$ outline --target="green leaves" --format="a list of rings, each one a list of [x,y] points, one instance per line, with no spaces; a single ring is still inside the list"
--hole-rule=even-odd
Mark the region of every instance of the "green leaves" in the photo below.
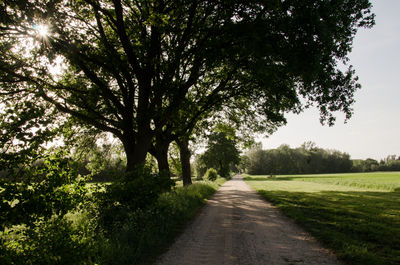
[[[213,168],[208,168],[204,176],[204,177],[206,180],[215,181],[219,176],[217,171]]]
[[[214,168],[218,173],[221,177],[228,178],[232,167],[238,164],[240,160],[239,156],[239,152],[236,146],[236,138],[234,134],[230,135],[226,128],[222,131],[213,133],[209,137],[207,149],[202,156],[201,154],[200,160],[202,160],[207,168]],[[221,130],[221,126],[218,128]]]
[[[317,105],[321,113],[321,120],[333,124],[335,111],[345,112],[347,118],[351,117],[355,91],[360,87],[351,66],[346,72],[338,68],[338,63],[347,62],[353,39],[358,27],[371,27],[375,22],[370,10],[371,6],[368,0],[306,1],[295,0],[281,1],[151,1],[105,1],[33,1],[1,2],[0,7],[5,13],[0,29],[0,96],[6,100],[10,94],[24,102],[47,102],[58,111],[74,118],[82,125],[111,133],[125,143],[125,149],[130,149],[128,161],[138,160],[137,165],[144,161],[147,150],[140,150],[161,134],[177,139],[191,133],[200,122],[229,108],[248,110],[241,113],[251,120],[260,120],[260,126],[254,125],[247,127],[270,132],[285,122],[284,114],[290,111],[299,112],[303,109],[302,98]],[[36,22],[49,25],[48,39],[35,37],[32,27]],[[50,70],[54,58],[62,58],[66,66],[63,73],[56,78]]]
[[[57,131],[57,122],[54,122],[55,117],[52,106],[41,101],[34,102],[22,99],[18,96],[15,98],[10,98],[6,105],[0,106],[0,169],[4,170],[14,167],[19,163],[23,163],[25,159],[32,159],[34,154],[40,151],[44,146],[48,142],[53,138]]]
[[[26,164],[21,165],[17,168],[13,168],[5,172],[5,176],[1,181],[0,200],[2,213],[0,224],[1,230],[14,225],[24,224],[29,227],[34,227],[36,223],[42,220],[47,220],[55,216],[62,218],[67,212],[76,208],[86,197],[85,179],[78,174],[72,163],[63,152],[54,152],[56,153],[43,155],[40,160],[36,160],[26,161]]]
[[[251,150],[242,158],[243,162],[243,169],[250,174],[293,174],[316,173],[348,172],[352,170],[352,163],[348,154],[333,150],[327,150],[316,147],[313,142],[307,142],[298,148],[291,148],[287,145],[282,145],[276,149],[263,150],[259,147]]]

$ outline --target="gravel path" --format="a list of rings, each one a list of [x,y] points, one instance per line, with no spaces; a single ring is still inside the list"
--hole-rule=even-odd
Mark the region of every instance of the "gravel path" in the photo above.
[[[186,229],[183,233],[164,255],[160,257],[156,264],[161,265],[220,265],[224,264],[253,265],[287,265],[291,264],[324,265],[341,265],[338,260],[291,220],[286,217],[276,208],[264,200],[242,180],[241,176],[236,176],[222,186],[208,202],[199,215]]]

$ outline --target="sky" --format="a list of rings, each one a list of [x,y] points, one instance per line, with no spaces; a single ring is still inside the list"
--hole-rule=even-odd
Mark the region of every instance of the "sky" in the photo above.
[[[378,160],[385,158],[389,155],[400,155],[400,56],[400,0],[376,0],[370,2],[374,5],[372,9],[376,16],[376,25],[371,29],[360,29],[355,38],[352,52],[349,57],[359,79],[362,89],[357,91],[355,95],[354,114],[350,120],[344,123],[344,115],[336,115],[337,119],[336,124],[332,127],[321,125],[319,121],[319,112],[315,109],[310,109],[298,115],[292,114],[287,115],[287,125],[278,129],[275,133],[267,138],[261,137],[257,140],[262,142],[264,150],[276,148],[283,144],[288,144],[293,148],[298,147],[306,141],[315,142],[318,147],[337,150],[348,153],[352,159],[363,159],[372,158]]]

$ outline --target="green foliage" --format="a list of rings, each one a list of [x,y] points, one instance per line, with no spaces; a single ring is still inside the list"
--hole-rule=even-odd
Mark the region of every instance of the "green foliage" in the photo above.
[[[377,161],[373,159],[367,159],[365,160],[353,160],[353,171],[358,172],[368,172],[375,171],[378,169],[379,165],[378,161]]]
[[[73,162],[67,157],[65,152],[56,151],[42,155],[40,161],[25,161],[27,163],[9,171],[7,178],[2,179],[0,190],[1,225],[0,240],[0,264],[75,264],[90,260],[95,250],[92,246],[94,235],[90,233],[91,229],[83,230],[81,229],[91,223],[81,226],[75,225],[67,218],[67,214],[77,211],[87,197],[87,191],[84,179],[78,174]]]
[[[50,224],[63,225],[60,220],[80,202],[85,192],[82,183],[66,162],[61,159],[43,163],[36,168],[20,164],[34,161],[31,150],[39,151],[55,134],[59,123],[72,120],[75,125],[111,133],[122,142],[127,159],[127,169],[134,173],[122,177],[109,187],[103,197],[99,198],[98,216],[100,224],[110,230],[130,225],[123,221],[139,218],[141,212],[150,211],[160,194],[171,187],[170,179],[147,172],[134,172],[134,168],[144,161],[152,142],[159,136],[178,138],[187,135],[198,122],[225,108],[247,109],[253,121],[262,118],[266,125],[278,126],[284,123],[284,113],[288,111],[301,111],[301,97],[315,103],[320,110],[322,119],[332,124],[334,111],[343,111],[348,119],[352,115],[353,94],[360,86],[351,65],[346,73],[337,67],[338,62],[347,62],[357,27],[372,27],[375,17],[370,13],[371,4],[366,0],[313,1],[309,2],[297,1],[270,2],[260,1],[166,1],[49,1],[1,1],[0,82],[1,168],[11,168],[10,176],[1,187],[1,206],[5,213],[1,220],[2,229],[20,223],[26,225],[29,232],[44,227],[41,234],[54,230]],[[204,161],[217,169],[221,176],[228,176],[231,165],[237,163],[238,154],[233,148],[221,153],[217,149],[207,154]],[[92,170],[106,169],[102,150],[95,152],[89,163]],[[50,24],[48,37],[40,36],[35,28],[39,24]],[[63,70],[58,75],[50,72],[60,60]],[[143,222],[159,215],[156,209],[154,214],[144,214]],[[217,136],[226,143],[233,139]],[[224,159],[213,160],[215,154]],[[131,217],[130,212],[139,212]]]
[[[332,250],[343,260],[347,263],[356,265],[399,264],[400,260],[400,207],[398,203],[400,199],[400,172],[395,172],[386,173],[352,174],[339,174],[300,176],[279,176],[273,180],[263,176],[251,176],[246,179],[247,183],[257,190],[262,196],[276,205],[286,214],[300,224]]]
[[[306,142],[298,148],[291,148],[287,145],[282,145],[276,149],[262,150],[260,146],[253,148],[245,155],[241,157],[240,169],[251,174],[302,174],[358,172],[387,171],[400,171],[400,161],[396,155],[392,155],[379,162],[373,159],[359,160],[351,160],[349,155],[336,150],[330,150],[319,148],[312,142]]]
[[[103,144],[102,146],[97,148],[91,152],[87,162],[86,167],[93,175],[94,173],[94,178],[98,180],[103,179],[107,179],[107,174],[109,179],[118,172],[118,173],[122,173],[125,168],[126,162],[121,156],[118,156],[120,153],[117,146],[113,146],[112,144]]]
[[[26,165],[21,165],[17,168],[10,169],[7,176],[1,180],[0,200],[1,212],[0,227],[3,232],[6,227],[23,224],[31,227],[35,226],[35,222],[43,219],[47,220],[51,219],[54,215],[61,217],[71,210],[75,208],[84,200],[86,192],[85,183],[85,179],[78,174],[71,160],[65,156],[64,152],[57,151],[54,153],[49,153],[41,156],[42,160],[36,165],[29,165],[36,161],[26,161]]]
[[[316,147],[314,143],[304,143],[301,147],[293,149],[286,145],[282,145],[276,149],[264,150],[257,148],[250,150],[243,159],[244,159],[245,172],[252,174],[297,174],[328,173],[351,172],[352,168],[352,163],[348,154],[333,150],[327,150]]]
[[[218,186],[217,184],[203,183],[196,183],[187,187],[182,187],[166,193],[162,194],[154,204],[145,209],[128,212],[120,228],[114,230],[109,236],[106,243],[103,247],[102,254],[99,258],[99,264],[116,264],[120,265],[129,264],[149,264],[169,246],[184,226],[194,215],[204,203],[205,199],[209,198],[216,190]]]
[[[27,217],[21,213],[13,219],[13,226],[9,220],[7,227],[0,234],[0,264],[147,264],[166,248],[184,225],[195,213],[204,202],[218,187],[218,183],[198,183],[186,188],[180,188],[170,191],[172,183],[168,176],[160,175],[151,172],[149,168],[144,167],[120,177],[114,184],[102,184],[95,193],[92,183],[90,193],[84,186],[82,190],[82,198],[76,197],[74,185],[68,185],[69,199],[54,186],[52,195],[62,201],[57,203],[44,193],[41,197],[52,211],[48,212],[41,209],[31,209],[31,216]],[[28,172],[39,172],[57,183],[63,183],[69,180],[84,185],[77,179],[73,180],[72,176],[76,173],[61,152],[48,157],[38,164],[37,169]],[[2,196],[11,193],[7,186],[1,189]],[[41,179],[42,186],[46,182],[45,177],[37,173],[36,177]],[[26,196],[26,202],[33,202],[34,196]],[[28,177],[25,169],[24,178]],[[41,188],[40,192],[48,191]],[[15,206],[20,201],[14,201]],[[90,194],[98,196],[92,198]],[[37,187],[34,182],[32,187]],[[23,195],[18,195],[20,200]],[[25,191],[18,189],[20,193]]]
[[[126,170],[126,158],[121,144],[109,134],[99,132],[98,130],[92,130],[80,128],[67,128],[72,131],[68,131],[64,130],[63,135],[66,140],[68,145],[70,145],[73,150],[73,159],[80,163],[80,172],[89,172],[93,175],[92,180],[96,182],[99,181],[112,181],[114,176],[123,174]]]
[[[240,162],[239,152],[236,146],[236,140],[234,131],[232,133],[221,131],[217,131],[209,136],[208,144],[207,149],[201,157],[201,159],[204,164],[206,168],[213,168],[217,170],[218,174],[222,177],[228,178],[230,174],[231,167],[236,165]]]
[[[400,171],[400,160],[398,159],[396,160],[390,160],[383,163],[380,163],[378,170],[383,171]]]
[[[207,167],[205,163],[202,155],[197,154],[195,157],[194,166],[195,173],[196,177],[198,180],[202,180],[204,175],[207,170]]]
[[[4,100],[5,104],[0,103],[0,170],[8,169],[19,163],[23,163],[27,160],[31,160],[35,159],[37,153],[44,148],[45,143],[51,141],[58,131],[59,123],[55,121],[57,116],[54,113],[54,109],[49,103],[24,101],[23,98],[17,97],[18,101],[13,104]]]
[[[379,162],[376,160],[369,158],[365,160],[353,160],[353,171],[356,172],[362,172],[383,171],[400,171],[400,158],[395,155],[389,155],[388,157],[384,159]]]
[[[111,231],[115,226],[119,227],[123,223],[129,213],[139,211],[147,208],[156,202],[160,194],[164,192],[169,191],[174,184],[167,173],[153,173],[150,167],[143,166],[137,168],[135,171],[129,172],[121,176],[115,181],[106,187],[106,191],[98,193],[99,215],[99,223],[101,227],[109,231]]]
[[[180,160],[179,146],[178,145],[176,142],[172,142],[172,143],[169,148],[168,154],[169,158],[170,171],[173,175],[178,176],[182,176],[182,164]]]
[[[34,229],[27,229],[22,227],[11,229],[0,235],[1,244],[0,247],[0,263],[5,265],[14,264],[91,264],[96,254],[95,235],[88,222],[83,226],[78,226],[66,218],[61,218],[57,217],[49,220],[38,222]]]
[[[229,120],[248,115],[252,130],[267,131],[285,123],[284,113],[289,111],[300,112],[303,108],[313,103],[320,109],[321,120],[333,124],[333,112],[342,111],[350,119],[355,90],[361,88],[352,66],[347,63],[353,40],[359,27],[371,28],[374,23],[374,16],[371,12],[371,4],[368,0],[306,1],[201,1],[105,1],[1,1],[1,33],[0,96],[8,112],[20,103],[26,106],[49,105],[42,110],[54,110],[68,117],[73,117],[78,124],[111,133],[123,143],[129,170],[143,162],[154,139],[161,136],[177,138],[187,135],[199,123],[211,115],[229,108],[243,110],[230,114]],[[48,36],[41,36],[36,27],[42,23],[49,26]],[[47,122],[35,127],[45,131],[53,125]],[[51,71],[58,62],[63,66],[58,75]],[[6,121],[14,128],[22,128],[10,121]],[[21,129],[20,135],[32,133]],[[344,71],[339,65],[347,65]],[[16,112],[17,116],[26,114]]]
[[[208,168],[204,176],[204,180],[205,179],[212,181],[215,181],[219,176],[217,171],[213,168]]]

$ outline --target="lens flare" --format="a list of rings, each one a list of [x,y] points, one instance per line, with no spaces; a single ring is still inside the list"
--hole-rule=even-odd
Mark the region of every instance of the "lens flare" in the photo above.
[[[33,27],[34,31],[35,29],[36,31],[39,36],[44,38],[48,36],[49,32],[49,27],[47,25],[41,24],[35,24]]]

